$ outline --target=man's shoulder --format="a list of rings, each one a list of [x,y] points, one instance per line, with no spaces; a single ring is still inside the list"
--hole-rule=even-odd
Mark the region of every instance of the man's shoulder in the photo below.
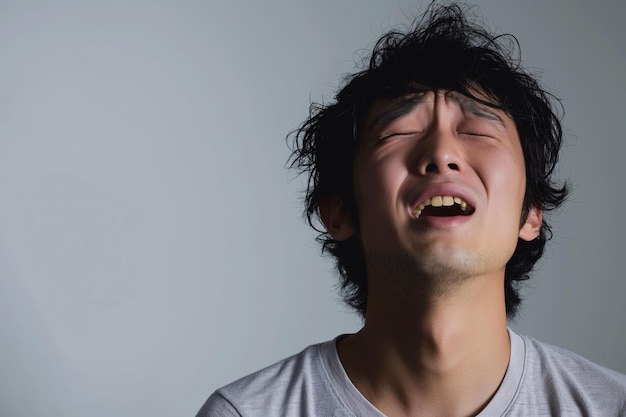
[[[541,367],[547,375],[561,375],[565,377],[572,378],[580,377],[584,380],[598,378],[625,390],[626,393],[626,375],[620,373],[596,363],[578,354],[563,348],[539,341],[529,336],[523,336],[528,347],[529,365]]]
[[[626,375],[607,368],[591,361],[571,351],[542,342],[527,336],[523,336],[526,347],[526,367],[521,395],[526,396],[526,400],[539,400],[539,397],[548,396],[551,402],[557,401],[567,408],[569,404],[589,411],[593,415],[622,415],[626,410]],[[602,412],[606,414],[593,414],[593,412]]]
[[[331,343],[326,342],[308,346],[300,352],[241,378],[217,390],[225,395],[232,393],[254,395],[266,391],[267,386],[282,386],[289,383],[293,384],[311,377],[311,374],[319,370],[321,357],[321,350],[325,343]]]
[[[301,407],[306,405],[307,401],[328,400],[334,396],[328,380],[325,357],[333,352],[334,340],[309,346],[296,354],[235,381],[217,390],[207,401],[198,414],[198,417],[253,415],[305,415]]]

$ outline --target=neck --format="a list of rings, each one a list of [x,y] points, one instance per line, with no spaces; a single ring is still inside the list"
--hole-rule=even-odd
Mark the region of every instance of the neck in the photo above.
[[[428,415],[471,416],[479,412],[495,393],[506,371],[510,354],[510,345],[507,327],[502,280],[490,277],[468,281],[452,293],[413,301],[412,303],[396,303],[377,289],[370,287],[370,294],[377,294],[369,299],[365,325],[360,332],[343,340],[339,346],[339,354],[346,371],[355,385],[365,397],[388,416],[415,416]]]

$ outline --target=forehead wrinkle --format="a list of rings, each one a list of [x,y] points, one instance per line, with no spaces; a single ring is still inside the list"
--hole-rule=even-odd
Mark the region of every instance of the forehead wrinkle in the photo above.
[[[446,94],[447,97],[456,102],[460,105],[462,109],[473,116],[487,120],[494,121],[503,126],[505,125],[503,119],[499,115],[494,112],[484,108],[485,107],[480,106],[476,100],[472,98],[455,91],[448,91]]]

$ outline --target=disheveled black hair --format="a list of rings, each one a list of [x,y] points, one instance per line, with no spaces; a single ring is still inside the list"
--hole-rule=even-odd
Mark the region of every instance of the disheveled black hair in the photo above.
[[[562,130],[559,116],[554,108],[561,102],[541,87],[536,77],[522,68],[519,57],[514,54],[520,49],[513,35],[494,35],[481,26],[465,7],[457,5],[433,5],[406,31],[391,31],[379,39],[363,69],[345,78],[343,86],[335,96],[335,101],[327,105],[312,103],[308,120],[288,136],[292,150],[291,167],[308,175],[305,203],[305,214],[310,225],[318,231],[323,251],[335,257],[337,269],[342,279],[341,288],[345,301],[364,316],[367,306],[367,281],[364,254],[360,241],[356,236],[344,241],[335,240],[319,226],[319,206],[322,199],[339,197],[352,216],[353,221],[358,229],[358,215],[353,192],[353,163],[359,144],[360,130],[373,103],[381,99],[392,99],[427,90],[454,90],[506,112],[515,122],[524,154],[527,181],[521,225],[525,220],[531,206],[541,208],[544,213],[560,206],[568,195],[568,186],[554,179],[554,172],[562,142]],[[514,317],[521,301],[519,290],[520,283],[528,279],[535,264],[543,254],[545,245],[552,236],[551,227],[544,217],[540,233],[537,239],[529,242],[519,239],[516,249],[505,269],[505,299],[508,318]],[[476,87],[486,95],[487,101],[476,98]]]

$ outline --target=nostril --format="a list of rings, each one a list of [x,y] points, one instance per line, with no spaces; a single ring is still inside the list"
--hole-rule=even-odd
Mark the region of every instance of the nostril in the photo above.
[[[430,163],[426,166],[425,171],[427,173],[431,173],[438,172],[439,170],[438,165],[435,163]],[[456,171],[459,171],[459,166],[455,163],[448,163],[447,166],[448,169]]]

